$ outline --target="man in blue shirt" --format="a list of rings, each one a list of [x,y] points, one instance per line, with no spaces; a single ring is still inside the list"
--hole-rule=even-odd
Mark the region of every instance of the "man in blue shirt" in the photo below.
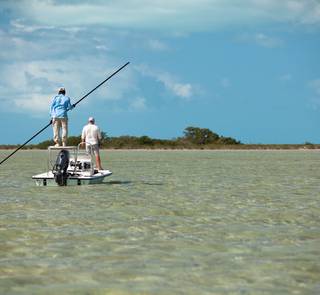
[[[66,146],[67,141],[68,129],[68,119],[67,112],[75,107],[71,105],[70,98],[64,94],[66,94],[65,88],[60,88],[58,94],[53,99],[50,108],[50,115],[52,119],[53,132],[54,138],[55,146],[61,146],[61,138],[62,140],[62,146]],[[60,133],[62,133],[61,135],[60,137]]]

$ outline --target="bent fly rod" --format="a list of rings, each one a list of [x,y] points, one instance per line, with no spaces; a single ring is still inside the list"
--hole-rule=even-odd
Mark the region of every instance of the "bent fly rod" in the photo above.
[[[93,92],[96,90],[106,82],[119,72],[129,64],[131,62],[128,62],[122,66],[114,72],[99,84],[94,88],[73,104],[72,105],[73,108],[88,96]],[[30,138],[15,150],[0,162],[0,166],[3,163],[18,151],[22,148],[33,139],[41,133],[52,124],[52,120],[50,120],[50,122],[40,130],[37,132]],[[70,109],[66,111],[68,112]]]

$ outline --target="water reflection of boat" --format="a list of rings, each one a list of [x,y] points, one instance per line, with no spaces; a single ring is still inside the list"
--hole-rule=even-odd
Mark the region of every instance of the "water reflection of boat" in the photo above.
[[[48,147],[48,171],[43,173],[32,176],[38,186],[54,186],[59,185],[59,186],[82,185],[102,183],[105,177],[109,176],[113,173],[109,170],[99,170],[95,169],[93,155],[84,149],[81,149],[81,143],[77,146],[59,147],[54,147],[52,146]]]

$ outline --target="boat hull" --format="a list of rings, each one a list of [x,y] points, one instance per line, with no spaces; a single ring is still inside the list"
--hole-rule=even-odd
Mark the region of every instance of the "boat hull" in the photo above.
[[[70,175],[66,180],[66,186],[74,186],[83,185],[98,184],[102,183],[105,177],[109,176],[113,173],[112,172],[108,170],[101,170],[96,173],[90,176],[82,175]],[[31,178],[35,180],[37,186],[58,186],[58,185],[55,180],[53,173],[50,171],[51,172],[47,172],[32,176],[33,177]]]

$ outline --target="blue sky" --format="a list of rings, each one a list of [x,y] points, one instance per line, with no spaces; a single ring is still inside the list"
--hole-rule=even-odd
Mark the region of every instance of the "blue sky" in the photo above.
[[[129,135],[139,136],[146,135],[156,138],[175,138],[183,135],[183,130],[189,126],[208,128],[221,135],[234,137],[244,143],[320,143],[320,2],[316,0],[157,0],[120,0],[114,1],[90,0],[20,0],[12,1],[0,0],[0,62],[1,144],[21,144],[49,122],[48,107],[59,86],[64,86],[74,103],[128,60],[130,65],[91,95],[68,114],[70,135],[79,135],[89,116],[94,116],[99,127],[110,136]],[[52,132],[50,127],[32,142],[36,143],[51,138]]]

